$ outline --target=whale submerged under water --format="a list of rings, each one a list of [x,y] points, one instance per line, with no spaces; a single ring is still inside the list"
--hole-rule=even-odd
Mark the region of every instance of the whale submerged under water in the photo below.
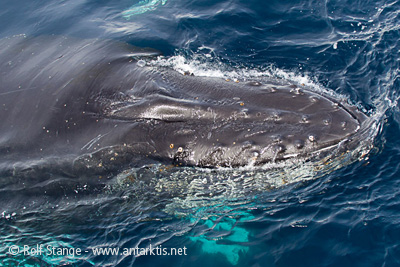
[[[108,40],[85,40],[65,37],[45,36],[29,38],[18,36],[1,40],[0,62],[1,66],[0,101],[0,130],[1,170],[15,173],[29,166],[50,166],[55,159],[68,165],[70,173],[93,167],[96,171],[116,169],[123,165],[137,166],[157,162],[178,165],[208,167],[234,167],[284,161],[290,159],[305,158],[337,149],[345,151],[355,146],[364,138],[370,123],[368,117],[354,107],[328,96],[278,80],[237,82],[216,78],[183,75],[169,68],[148,66],[139,58],[159,55],[156,50],[136,48],[125,43]]]

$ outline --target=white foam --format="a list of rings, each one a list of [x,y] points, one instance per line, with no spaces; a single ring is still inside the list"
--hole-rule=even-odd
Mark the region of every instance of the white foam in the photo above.
[[[278,68],[272,65],[257,66],[257,67],[226,63],[216,55],[212,49],[207,47],[202,47],[196,52],[179,52],[175,55],[170,57],[161,56],[156,59],[148,63],[152,66],[168,67],[173,69],[182,74],[189,72],[197,76],[210,77],[242,81],[260,81],[260,82],[273,80],[289,84],[294,84],[322,94],[328,95],[337,99],[345,101],[349,101],[349,97],[337,93],[326,88],[317,82],[317,78],[310,75],[299,70],[286,70]]]

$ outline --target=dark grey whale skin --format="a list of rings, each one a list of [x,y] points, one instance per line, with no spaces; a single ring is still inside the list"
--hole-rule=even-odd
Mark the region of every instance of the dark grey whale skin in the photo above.
[[[125,165],[136,166],[157,162],[168,164],[208,167],[236,167],[250,164],[254,165],[300,157],[306,158],[316,153],[344,145],[347,141],[355,138],[367,117],[356,109],[331,98],[284,82],[274,81],[267,83],[226,81],[222,79],[184,75],[167,68],[144,66],[138,62],[139,57],[159,55],[157,51],[142,49],[111,40],[86,40],[56,36],[27,37],[18,36],[0,40],[0,122],[0,169],[14,172],[39,166],[50,166],[56,161],[65,163],[72,174],[92,167],[98,172],[113,170]]]

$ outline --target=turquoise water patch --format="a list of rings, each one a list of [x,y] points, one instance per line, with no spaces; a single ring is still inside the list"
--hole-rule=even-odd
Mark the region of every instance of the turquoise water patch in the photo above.
[[[122,12],[122,16],[127,19],[130,19],[132,16],[145,13],[150,11],[154,11],[158,6],[166,4],[167,0],[143,0],[138,3],[133,5],[129,8],[126,10]]]
[[[254,216],[246,212],[239,212],[241,213],[229,214],[222,217],[214,216],[207,219],[203,219],[199,221],[200,225],[205,225],[207,228],[202,235],[189,237],[191,241],[201,243],[201,248],[203,253],[214,254],[222,254],[230,264],[235,265],[239,264],[240,255],[244,255],[248,253],[249,247],[243,243],[249,242],[249,236],[250,234],[244,227],[238,226],[238,223],[254,219]],[[192,221],[195,221],[195,218],[191,218]],[[237,215],[241,218],[236,219]],[[226,210],[228,207],[225,207]]]

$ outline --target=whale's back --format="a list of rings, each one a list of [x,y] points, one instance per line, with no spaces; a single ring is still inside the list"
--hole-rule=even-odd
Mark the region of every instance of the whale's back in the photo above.
[[[61,157],[66,154],[74,158],[97,155],[107,157],[108,164],[142,164],[148,159],[180,165],[190,165],[206,167],[255,165],[295,158],[305,158],[311,155],[343,146],[354,139],[362,128],[367,117],[356,109],[333,98],[281,80],[243,81],[233,82],[218,78],[202,77],[181,74],[168,68],[143,65],[138,59],[144,56],[153,56],[157,54],[155,50],[135,48],[129,45],[108,40],[83,40],[72,38],[47,36],[31,38],[17,37],[0,40],[2,48],[0,55],[1,69],[0,102],[1,106],[0,145],[6,157],[20,158],[27,155],[31,158],[55,155]],[[118,151],[111,156],[110,151]]]

